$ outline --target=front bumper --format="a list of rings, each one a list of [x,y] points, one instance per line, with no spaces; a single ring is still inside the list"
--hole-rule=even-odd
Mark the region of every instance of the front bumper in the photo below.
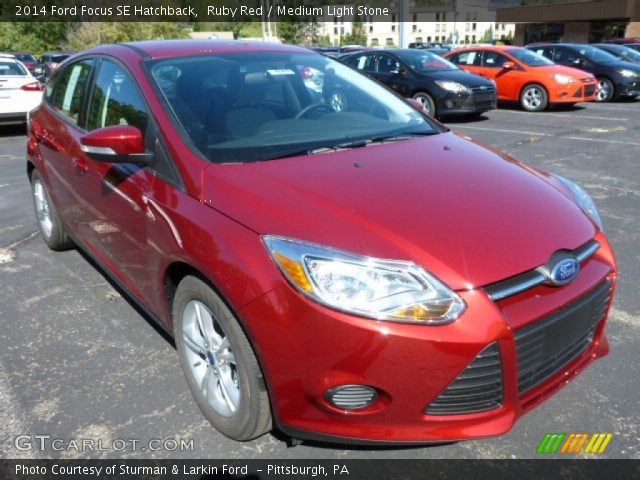
[[[295,437],[352,443],[423,443],[449,441],[500,435],[510,430],[519,417],[548,398],[572,379],[594,360],[607,354],[609,347],[604,332],[605,314],[586,349],[547,380],[522,394],[518,393],[518,365],[514,332],[571,303],[607,279],[615,284],[615,260],[606,239],[599,234],[600,250],[584,263],[579,275],[571,284],[560,288],[541,285],[494,303],[481,288],[459,292],[469,307],[463,316],[452,324],[441,326],[419,326],[363,319],[333,311],[307,300],[283,284],[244,307],[240,312],[256,348],[265,376],[277,425],[286,433]],[[468,414],[434,415],[425,413],[426,409],[486,347],[496,342],[499,346],[502,368],[503,404],[491,410]],[[378,389],[378,400],[370,406],[356,411],[340,410],[328,404],[324,397],[326,390],[345,384],[364,384]]]
[[[597,88],[597,84],[594,80],[593,82],[582,82],[578,85],[574,84],[565,86],[559,86],[549,92],[550,96],[549,101],[552,103],[575,103],[580,102],[595,101]]]
[[[637,79],[623,81],[616,84],[616,94],[619,96],[627,96],[625,97],[640,96],[640,78],[635,78]]]
[[[448,92],[441,98],[437,99],[437,110],[439,115],[459,115],[479,113],[485,112],[496,108],[497,102],[497,97],[496,90],[491,87],[486,87],[482,89],[478,88],[473,88],[471,93],[457,94]]]

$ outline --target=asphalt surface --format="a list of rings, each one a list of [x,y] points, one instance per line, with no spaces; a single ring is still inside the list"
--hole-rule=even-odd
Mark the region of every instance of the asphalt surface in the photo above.
[[[490,112],[479,120],[451,122],[450,126],[494,145],[532,165],[573,179],[589,191],[597,202],[620,265],[620,281],[607,332],[613,349],[608,356],[592,365],[554,397],[521,419],[512,431],[502,437],[427,447],[395,448],[350,447],[309,442],[289,449],[285,438],[276,432],[244,444],[229,440],[212,428],[199,412],[189,392],[173,348],[85,257],[76,251],[58,253],[49,251],[38,234],[25,171],[25,135],[21,129],[0,127],[0,458],[30,457],[259,458],[536,458],[536,447],[546,432],[613,432],[613,438],[603,457],[640,459],[640,347],[640,136],[640,101],[609,104],[593,104],[535,114],[509,108]],[[15,436],[40,434],[62,439],[64,450],[41,449],[17,450],[14,445]],[[193,449],[181,452],[170,442],[165,448],[151,452],[147,446],[150,439],[193,440]],[[81,438],[101,439],[104,450],[76,451],[68,441]],[[121,452],[116,439],[128,442]],[[139,440],[138,450],[132,450],[131,440]]]

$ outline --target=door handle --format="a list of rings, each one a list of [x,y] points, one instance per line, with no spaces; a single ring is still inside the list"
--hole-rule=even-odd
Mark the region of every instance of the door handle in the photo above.
[[[84,176],[87,173],[88,169],[88,165],[86,159],[79,157],[73,157],[72,161],[76,174],[80,176]]]

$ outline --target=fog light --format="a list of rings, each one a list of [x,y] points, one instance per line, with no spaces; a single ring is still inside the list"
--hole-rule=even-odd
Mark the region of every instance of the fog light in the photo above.
[[[344,385],[328,390],[325,394],[325,400],[337,408],[345,410],[355,410],[364,408],[370,406],[375,400],[377,396],[376,390],[368,386],[362,385]]]

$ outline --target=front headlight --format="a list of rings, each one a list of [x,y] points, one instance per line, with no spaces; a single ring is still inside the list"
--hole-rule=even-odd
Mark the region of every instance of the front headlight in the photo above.
[[[586,191],[581,187],[565,178],[558,175],[553,175],[570,190],[573,198],[576,203],[592,220],[599,228],[601,230],[603,230],[603,225],[597,208],[595,203]]]
[[[639,75],[638,73],[631,70],[625,69],[621,70],[617,70],[617,73],[624,77],[633,77]]]
[[[554,74],[554,79],[560,84],[564,85],[568,85],[577,83],[575,79],[569,76],[560,74]]]
[[[440,80],[434,82],[442,89],[456,93],[470,93],[471,90],[466,86],[457,82]]]
[[[454,321],[464,312],[466,305],[459,296],[422,268],[414,263],[376,259],[338,250],[312,243],[276,236],[263,236],[263,240],[273,260],[291,284],[302,294],[322,304],[334,309],[380,320],[426,324],[444,324]]]

